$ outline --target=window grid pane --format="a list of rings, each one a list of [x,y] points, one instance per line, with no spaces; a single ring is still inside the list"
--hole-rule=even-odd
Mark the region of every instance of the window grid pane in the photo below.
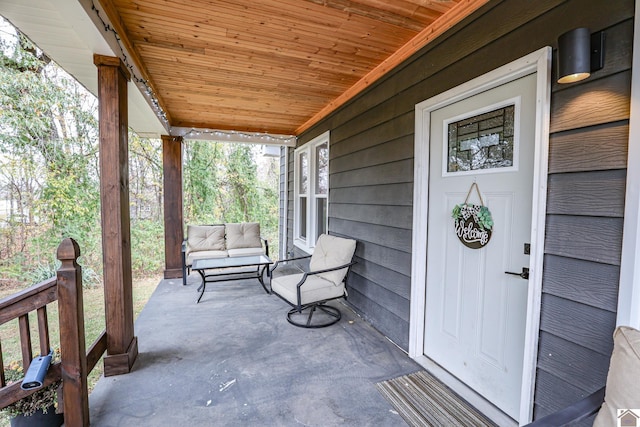
[[[321,144],[316,147],[316,152],[315,161],[316,165],[315,184],[315,194],[322,194],[326,195],[328,192],[328,181],[329,171],[328,166],[329,160],[328,149],[328,145],[325,141],[325,143]]]
[[[308,156],[307,152],[302,152],[299,156],[299,194],[307,194],[308,190],[309,164],[308,166]]]
[[[323,197],[316,198],[316,238],[322,234],[326,234],[327,214],[327,199]]]
[[[298,219],[299,225],[299,237],[302,239],[306,239],[307,235],[307,197],[300,197],[299,202],[299,215]]]

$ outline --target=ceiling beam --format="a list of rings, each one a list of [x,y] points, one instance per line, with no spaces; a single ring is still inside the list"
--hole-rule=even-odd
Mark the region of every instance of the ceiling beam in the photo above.
[[[328,104],[306,122],[296,129],[296,136],[305,131],[353,98],[412,55],[489,1],[490,0],[462,0],[456,5],[413,38],[352,86],[339,96]]]

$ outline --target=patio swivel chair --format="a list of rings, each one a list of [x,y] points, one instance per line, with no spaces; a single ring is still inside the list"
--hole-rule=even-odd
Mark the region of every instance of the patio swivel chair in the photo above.
[[[276,262],[271,270],[271,291],[280,297],[292,307],[287,316],[288,322],[298,327],[311,328],[319,328],[329,326],[339,321],[341,317],[341,313],[338,308],[324,304],[328,301],[346,296],[345,284],[350,268],[354,264],[352,260],[356,246],[355,240],[323,234],[317,240],[313,255],[283,260]],[[309,267],[310,271],[274,277],[273,272],[282,262],[310,258]]]

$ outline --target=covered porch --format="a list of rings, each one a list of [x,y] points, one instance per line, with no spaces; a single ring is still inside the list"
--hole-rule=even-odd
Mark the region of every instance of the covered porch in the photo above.
[[[613,343],[611,335],[616,326],[640,326],[638,306],[640,300],[638,210],[639,202],[638,53],[640,1],[627,0],[609,4],[596,0],[557,0],[526,5],[514,0],[427,1],[443,14],[419,23],[409,0],[404,11],[383,11],[373,7],[385,2],[309,0],[297,18],[290,15],[294,2],[270,1],[271,19],[256,18],[244,24],[234,21],[245,12],[211,7],[218,14],[201,21],[202,5],[193,1],[177,19],[178,6],[126,1],[60,1],[56,7],[43,0],[46,15],[59,12],[77,20],[74,28],[100,42],[84,50],[95,94],[99,92],[103,117],[116,117],[117,121],[101,120],[101,155],[112,157],[102,170],[103,206],[110,206],[104,217],[106,303],[119,308],[107,320],[108,341],[105,371],[108,375],[131,374],[103,379],[91,398],[92,423],[99,425],[159,424],[255,424],[267,421],[284,424],[379,424],[401,422],[373,387],[376,382],[419,369],[403,351],[420,358],[426,355],[422,340],[425,308],[414,302],[424,296],[426,259],[416,246],[429,234],[414,221],[425,212],[420,203],[429,203],[418,175],[417,147],[432,148],[420,138],[415,106],[525,57],[537,49],[546,49],[545,75],[552,76],[539,87],[548,120],[535,135],[542,166],[536,169],[541,185],[536,187],[540,227],[523,227],[526,239],[516,245],[519,254],[535,256],[516,265],[533,267],[526,300],[520,309],[529,339],[517,350],[527,362],[512,370],[517,380],[510,395],[518,395],[509,423],[523,425],[560,409],[604,386]],[[346,319],[325,331],[300,332],[287,325],[281,301],[264,295],[255,284],[212,288],[197,307],[193,286],[180,287],[179,245],[184,237],[181,190],[182,141],[192,136],[241,139],[250,134],[257,139],[274,137],[277,145],[284,145],[280,212],[283,241],[281,253],[308,252],[307,224],[360,241],[349,303],[366,321],[344,310]],[[143,122],[154,124],[152,134],[162,136],[164,150],[165,278],[133,329],[127,203],[127,141],[122,130]],[[556,83],[558,36],[578,27],[605,33],[605,65],[586,80],[569,86]],[[330,160],[324,216],[321,203],[307,205],[302,183],[314,181],[298,172],[326,136]],[[491,407],[495,402],[480,392],[474,401]],[[281,54],[291,46],[296,47],[287,67]],[[346,35],[333,43],[326,37],[347,28]],[[268,71],[279,71],[274,80],[256,81]],[[25,25],[34,21],[29,10],[22,15]],[[471,380],[460,388],[475,393]],[[496,384],[491,378],[480,385]]]
[[[402,418],[376,389],[376,383],[419,370],[420,366],[405,353],[342,303],[338,303],[344,317],[334,327],[312,330],[297,328],[288,323],[285,314],[289,307],[275,295],[266,295],[256,280],[221,283],[208,287],[201,302],[196,304],[198,279],[191,275],[189,284],[183,287],[180,279],[163,279],[135,323],[140,353],[129,375],[101,378],[89,398],[91,425],[107,426],[128,425],[161,426],[234,425],[356,425],[361,426],[404,425]]]

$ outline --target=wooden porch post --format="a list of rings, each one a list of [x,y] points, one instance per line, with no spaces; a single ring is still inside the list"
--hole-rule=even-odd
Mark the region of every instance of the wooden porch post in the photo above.
[[[131,76],[120,58],[97,55],[93,58],[98,70],[99,127],[100,139],[100,176],[105,306],[107,342],[107,354],[104,359],[104,376],[116,375],[130,372],[138,353],[137,339],[134,335],[133,318],[129,196],[128,165],[128,127],[127,84]]]
[[[89,411],[87,378],[88,372],[86,353],[83,303],[82,280],[82,270],[76,261],[80,254],[80,250],[76,241],[66,237],[58,247],[57,256],[62,265],[57,272],[57,287],[59,307],[59,324],[62,332],[60,345],[61,351],[61,373],[64,384],[63,389],[64,422],[66,426],[89,426]]]
[[[183,222],[182,153],[182,144],[183,138],[166,135],[162,135],[163,149],[164,195],[165,250],[165,263],[164,278],[167,279],[182,277],[181,243],[184,237]]]

